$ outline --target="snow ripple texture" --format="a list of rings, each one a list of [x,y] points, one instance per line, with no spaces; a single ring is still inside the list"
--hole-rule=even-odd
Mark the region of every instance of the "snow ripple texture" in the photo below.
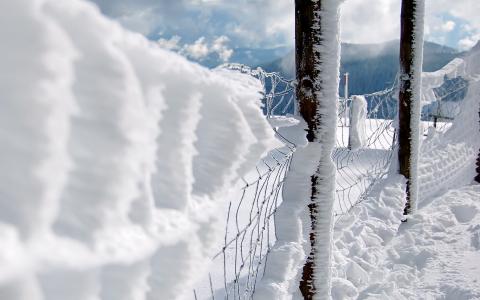
[[[261,84],[250,77],[223,71],[210,71],[157,47],[138,34],[128,32],[116,23],[102,16],[95,6],[83,1],[18,0],[0,2],[1,27],[0,72],[0,177],[0,299],[18,300],[56,299],[60,300],[93,299],[179,299],[192,297],[192,285],[209,263],[221,230],[217,223],[222,192],[254,165],[262,155],[277,145],[271,129],[260,110]]]

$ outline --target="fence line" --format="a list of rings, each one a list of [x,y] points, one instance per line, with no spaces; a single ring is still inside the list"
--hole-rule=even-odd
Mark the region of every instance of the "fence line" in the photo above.
[[[273,151],[259,163],[257,167],[247,178],[243,178],[243,185],[238,188],[237,198],[230,201],[227,210],[223,246],[213,257],[214,264],[221,265],[222,270],[208,276],[208,291],[201,296],[213,299],[220,297],[227,299],[252,299],[258,278],[263,275],[271,248],[276,240],[275,235],[274,219],[277,208],[282,200],[282,187],[296,146],[274,129],[278,138],[285,143],[284,147]],[[355,150],[349,149],[348,138],[351,124],[348,123],[347,108],[353,99],[342,99],[339,104],[338,126],[336,146],[332,157],[337,167],[337,179],[335,197],[334,214],[338,219],[367,197],[377,183],[386,176],[396,147],[396,139],[394,120],[397,114],[397,91],[395,82],[391,87],[379,92],[363,95],[367,99],[366,138],[364,146]],[[260,68],[254,69],[238,64],[227,64],[220,67],[247,74],[259,79],[263,86],[264,100],[264,112],[267,118],[295,112],[295,81],[286,79],[275,73],[266,72]],[[468,87],[468,81],[445,78],[445,84],[434,90],[436,100],[428,105],[437,105],[441,102],[442,107],[449,108],[449,103],[462,100]],[[422,116],[423,121],[430,122],[432,109],[426,109]],[[437,130],[445,130],[450,120],[437,124]],[[195,300],[200,296],[197,289],[194,293]],[[453,111],[449,111],[455,118]]]
[[[204,284],[209,288],[203,291],[193,290],[195,299],[215,299],[219,297],[223,299],[252,299],[257,282],[263,275],[270,251],[275,241],[274,217],[281,200],[281,196],[285,175],[289,168],[296,145],[274,129],[278,139],[284,143],[284,147],[271,151],[265,158],[261,160],[255,169],[242,180],[243,184],[237,188],[238,192],[228,205],[226,212],[226,220],[222,247],[212,258],[214,265],[221,266],[221,271],[218,267],[214,273],[209,274],[208,281]],[[263,86],[264,100],[264,112],[268,119],[275,115],[286,115],[288,107],[292,108],[293,100],[294,82],[285,79],[275,73],[267,73],[260,69],[253,70],[243,65],[229,64],[221,67],[247,74],[259,79]]]

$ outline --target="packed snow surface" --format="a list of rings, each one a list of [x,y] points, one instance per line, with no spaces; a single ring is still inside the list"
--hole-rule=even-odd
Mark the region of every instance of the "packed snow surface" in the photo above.
[[[266,151],[277,146],[271,128],[260,110],[261,84],[249,77],[224,71],[210,71],[157,47],[138,34],[127,32],[116,23],[102,16],[96,7],[85,1],[19,0],[0,2],[1,19],[0,76],[0,166],[0,299],[53,299],[151,300],[192,298],[192,285],[207,267],[215,251],[221,228],[217,223],[224,190],[251,168]]]

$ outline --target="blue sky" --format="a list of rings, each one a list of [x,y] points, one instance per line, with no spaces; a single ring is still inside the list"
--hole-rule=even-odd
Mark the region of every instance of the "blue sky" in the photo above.
[[[201,53],[218,50],[222,51],[237,47],[266,48],[281,46],[294,46],[294,0],[91,0],[97,3],[103,12],[122,23],[125,27],[141,33],[153,40],[158,40],[172,48]],[[480,0],[426,0],[426,8],[425,29],[426,39],[463,50],[472,47],[480,37],[480,21],[477,15],[480,11]],[[357,43],[375,43],[398,38],[399,28],[400,0],[346,0],[342,6],[342,41]]]

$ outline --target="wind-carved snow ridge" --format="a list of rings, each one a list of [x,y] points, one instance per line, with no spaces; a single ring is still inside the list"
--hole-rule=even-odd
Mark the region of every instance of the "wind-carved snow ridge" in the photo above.
[[[194,283],[209,264],[220,233],[217,225],[222,192],[253,167],[263,154],[278,145],[271,129],[260,108],[261,84],[246,75],[207,70],[176,55],[160,49],[138,34],[127,32],[116,23],[102,16],[96,7],[84,1],[21,0],[0,3],[0,11],[9,12],[2,17],[0,60],[3,71],[0,76],[0,91],[2,102],[0,122],[1,161],[0,202],[0,299],[23,299],[113,299],[191,299]]]

